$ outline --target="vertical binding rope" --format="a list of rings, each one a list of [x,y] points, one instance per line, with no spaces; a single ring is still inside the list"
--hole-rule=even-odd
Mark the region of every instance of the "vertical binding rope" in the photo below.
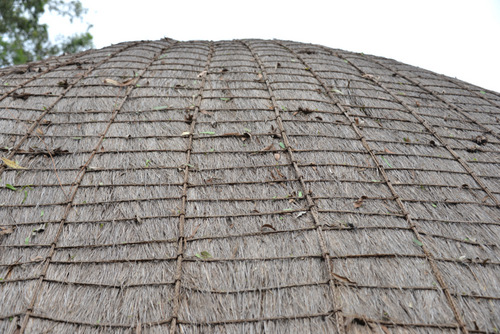
[[[11,159],[17,152],[21,146],[29,137],[33,132],[40,124],[41,120],[49,113],[51,112],[54,107],[61,99],[65,97],[66,93],[70,90],[79,82],[86,77],[97,68],[113,57],[129,48],[130,48],[140,43],[139,42],[135,42],[124,47],[116,51],[108,56],[92,67],[87,70],[79,79],[69,85],[57,98],[51,105],[47,107],[45,111],[36,119],[26,133],[17,144],[13,147],[9,153],[6,158]],[[13,92],[22,86],[22,85],[6,94],[0,98],[0,101],[7,95]],[[0,168],[0,176],[6,168],[6,165],[2,165]],[[56,66],[48,69],[39,75],[44,74],[53,69],[54,69],[60,66]],[[40,76],[37,76],[23,83],[23,85],[28,83],[33,80]],[[71,62],[67,62],[60,65],[62,66]]]
[[[298,179],[302,188],[309,207],[308,210],[313,218],[318,237],[320,248],[322,252],[322,256],[326,265],[329,278],[328,280],[329,284],[333,308],[333,312],[335,315],[337,329],[340,334],[345,334],[344,319],[342,311],[338,306],[337,301],[338,298],[335,284],[336,284],[333,267],[330,255],[327,248],[323,231],[316,205],[311,195],[312,193],[305,184],[303,175],[294,156],[286,131],[284,127],[275,95],[271,87],[267,72],[258,54],[253,51],[249,44],[245,41],[241,40],[240,42],[248,48],[257,63],[259,67],[267,87],[276,117],[275,120],[281,133],[282,139],[293,166]]]
[[[321,85],[325,91],[327,95],[342,112],[358,136],[362,144],[373,160],[385,181],[401,211],[404,215],[407,222],[415,237],[422,245],[421,247],[437,281],[444,292],[449,306],[451,309],[460,328],[464,334],[468,334],[469,333],[448,287],[445,282],[432,254],[427,248],[422,237],[422,233],[418,229],[398,194],[392,184],[384,168],[379,162],[363,134],[357,126],[354,120],[336,97],[329,91],[328,87],[324,81],[302,57],[290,48],[280,42],[276,41],[275,43],[292,53],[302,63]]]
[[[334,54],[339,58],[346,61],[357,70],[366,77],[367,77],[376,84],[397,101],[421,123],[450,153],[460,164],[465,170],[476,182],[489,197],[490,197],[497,207],[500,207],[500,202],[494,195],[487,187],[480,178],[469,166],[445,141],[434,129],[434,127],[430,124],[422,117],[411,107],[403,100],[391,91],[382,83],[373,76],[367,74],[359,67],[351,61],[345,57],[338,54]]]
[[[500,139],[500,134],[494,130],[479,122],[468,115],[467,112],[463,111],[453,103],[447,101],[433,90],[425,86],[419,82],[412,78],[394,69],[388,67],[382,63],[372,58],[371,61],[403,78],[412,83],[433,96],[447,105],[451,109],[455,111],[480,127],[486,132],[494,136],[498,139]],[[473,92],[476,96],[486,100],[491,104],[499,108],[500,108],[500,105],[494,103],[485,97],[480,94]],[[462,88],[472,92],[471,90],[466,87],[461,86],[461,84],[457,84]],[[446,80],[451,81],[444,76],[443,76]]]
[[[59,224],[59,227],[55,237],[51,244],[50,251],[43,261],[45,264],[38,278],[34,292],[29,305],[25,313],[19,333],[19,334],[23,334],[27,327],[30,316],[33,312],[34,307],[41,290],[43,282],[56,248],[60,235],[61,235],[68,216],[71,211],[76,194],[83,178],[89,165],[100,148],[105,137],[114,120],[133,90],[137,86],[133,85],[128,87],[126,92],[119,105],[115,109],[109,121],[107,126],[84,166],[83,166],[74,183],[71,195],[62,218]],[[159,57],[165,50],[171,48],[175,43],[165,47],[151,60],[137,77],[139,80],[147,70]],[[131,47],[130,45],[123,49]],[[137,42],[131,46],[138,44]]]
[[[184,234],[184,228],[187,203],[187,194],[189,182],[190,160],[191,156],[194,132],[197,118],[199,114],[201,104],[203,97],[203,93],[208,74],[209,69],[214,52],[213,42],[210,42],[210,47],[203,73],[204,73],[196,99],[195,107],[190,126],[188,144],[186,151],[186,160],[184,168],[184,176],[181,208],[179,216],[179,230],[177,256],[177,261],[175,282],[174,295],[174,301],[173,314],[171,318],[170,333],[173,334],[176,332],[178,318],[181,301],[181,289],[182,267],[185,248],[186,238]]]

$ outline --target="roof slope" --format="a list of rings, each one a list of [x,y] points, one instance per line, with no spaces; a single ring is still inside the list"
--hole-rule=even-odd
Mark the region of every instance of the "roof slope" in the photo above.
[[[500,330],[500,94],[388,59],[288,41],[242,40],[213,42],[164,40],[131,42],[0,70],[0,156],[6,159],[0,167],[0,333],[166,333],[369,333],[492,333]]]

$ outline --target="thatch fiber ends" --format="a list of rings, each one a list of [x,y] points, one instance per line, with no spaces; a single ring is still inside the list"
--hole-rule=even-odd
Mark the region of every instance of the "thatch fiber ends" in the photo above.
[[[0,332],[5,333],[262,333],[496,333],[500,327],[500,94],[389,59],[289,41],[243,40],[213,42],[164,40],[132,42],[0,70]]]

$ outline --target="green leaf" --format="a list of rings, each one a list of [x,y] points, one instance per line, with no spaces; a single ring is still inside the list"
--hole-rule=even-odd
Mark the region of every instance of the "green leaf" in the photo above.
[[[414,239],[413,242],[417,245],[421,247],[423,246],[423,243],[417,239]]]
[[[203,131],[198,133],[203,134],[215,135],[215,132],[213,131]]]
[[[26,245],[29,244],[30,240],[30,236],[29,236],[25,238],[25,243]]]
[[[6,184],[5,187],[11,190],[15,191],[18,189],[16,188],[10,184]]]
[[[220,100],[227,102],[231,100],[231,98],[220,98]]]
[[[285,146],[283,142],[279,142],[279,146],[283,149],[285,149]]]
[[[343,92],[337,89],[332,89],[333,92],[343,95]]]
[[[160,110],[164,110],[169,108],[169,106],[157,106],[152,109],[154,110],[158,110],[156,111]]]
[[[209,252],[205,251],[202,251],[202,252],[198,254],[198,253],[194,255],[197,257],[203,260],[205,260],[209,258],[212,258],[212,256]]]
[[[43,217],[44,215],[44,210],[42,210],[40,214],[40,217]]]
[[[392,168],[392,166],[387,160],[385,157],[381,156],[382,160],[391,168]]]
[[[301,191],[299,191],[298,196],[299,198],[303,197],[303,195]]]
[[[201,254],[201,256],[205,257],[203,258],[208,258],[212,257],[211,254],[206,251],[202,251]]]
[[[437,205],[433,203],[431,204],[435,209],[437,206]]]
[[[482,90],[479,92],[482,94],[486,94],[486,92]]]
[[[26,201],[28,194],[28,190],[26,189],[24,189],[24,196],[23,200],[21,204],[22,204]]]

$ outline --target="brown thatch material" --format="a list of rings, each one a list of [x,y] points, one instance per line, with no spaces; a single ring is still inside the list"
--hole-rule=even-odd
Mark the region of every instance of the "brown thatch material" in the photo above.
[[[378,333],[497,333],[500,326],[500,95],[457,80],[383,58],[286,41],[240,40],[215,42],[199,41],[179,42],[169,39],[158,41],[134,42],[0,70],[0,156],[7,159],[0,167],[0,333]]]

